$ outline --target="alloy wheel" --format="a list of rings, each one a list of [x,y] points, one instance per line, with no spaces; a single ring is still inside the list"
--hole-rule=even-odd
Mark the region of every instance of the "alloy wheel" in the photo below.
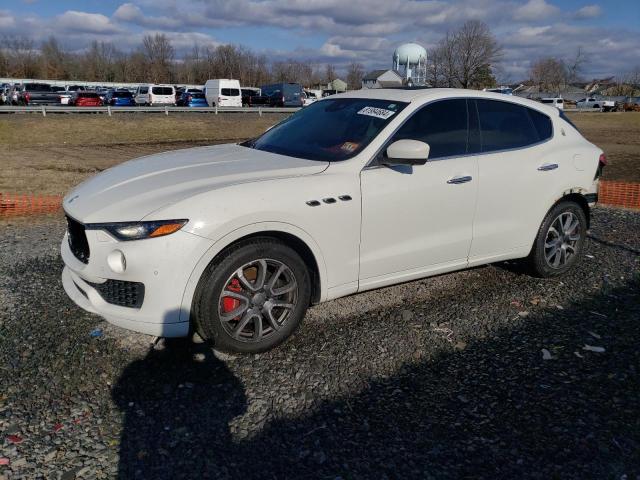
[[[274,259],[262,258],[250,262],[237,269],[227,280],[218,300],[218,315],[224,329],[235,340],[246,342],[259,342],[271,336],[285,325],[295,309],[298,298],[298,284],[292,271],[286,264]]]
[[[580,229],[580,222],[577,216],[571,212],[562,212],[551,224],[546,235],[544,247],[544,254],[547,264],[554,269],[562,268],[578,253],[577,250],[581,236]]]

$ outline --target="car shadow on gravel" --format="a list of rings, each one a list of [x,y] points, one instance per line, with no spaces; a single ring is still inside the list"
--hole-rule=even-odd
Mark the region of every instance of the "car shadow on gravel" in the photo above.
[[[368,387],[355,395],[319,404],[307,416],[271,420],[254,438],[237,440],[230,435],[227,422],[247,408],[242,385],[204,345],[169,342],[164,351],[151,351],[145,359],[128,366],[112,393],[125,416],[120,453],[120,478],[127,478],[225,478],[246,480],[252,478],[475,478],[636,478],[640,473],[640,285],[633,281],[621,287],[604,290],[588,300],[560,309],[551,307],[531,313],[523,327],[501,331],[489,338],[472,340],[461,352],[454,349],[404,366],[394,375],[370,380]]]

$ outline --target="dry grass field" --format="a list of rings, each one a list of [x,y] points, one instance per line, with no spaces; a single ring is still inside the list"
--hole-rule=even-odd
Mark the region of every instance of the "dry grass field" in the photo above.
[[[256,114],[179,114],[167,116],[160,114],[134,114],[107,116],[102,114],[50,115],[45,118],[34,115],[9,115],[0,117],[0,192],[16,193],[63,194],[86,177],[129,159],[163,151],[202,145],[240,141],[257,135],[285,117],[281,114],[264,114],[261,118]]]
[[[56,195],[63,194],[86,177],[129,159],[162,151],[201,145],[239,141],[256,135],[285,117],[279,114],[266,114],[262,117],[252,113],[242,114],[178,114],[167,116],[160,114],[134,114],[113,115],[50,115],[45,118],[37,115],[7,115],[0,118],[0,192]],[[605,170],[605,178],[628,181],[640,182],[640,113],[569,113],[571,118],[589,140],[603,148],[608,156],[611,165]]]

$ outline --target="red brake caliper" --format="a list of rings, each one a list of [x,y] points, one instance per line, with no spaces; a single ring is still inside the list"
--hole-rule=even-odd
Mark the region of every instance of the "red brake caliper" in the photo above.
[[[230,312],[239,307],[240,301],[232,297],[223,297],[223,312],[226,313]],[[226,289],[227,290],[238,293],[242,291],[239,280],[234,277],[228,285]]]

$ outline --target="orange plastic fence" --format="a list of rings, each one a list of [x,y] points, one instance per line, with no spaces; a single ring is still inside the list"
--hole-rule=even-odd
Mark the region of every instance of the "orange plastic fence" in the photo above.
[[[616,181],[600,181],[599,198],[599,202],[604,204],[636,209],[640,209],[640,183],[632,183]]]
[[[45,196],[44,195],[0,193],[0,217],[34,215],[48,213],[55,213],[61,208],[62,196],[53,195]],[[640,209],[640,183],[633,183],[603,180],[600,182],[599,199],[600,204],[636,209]]]
[[[48,213],[53,213],[57,211],[61,208],[62,196],[48,196],[28,194],[20,194],[0,193],[0,217],[34,215]]]

